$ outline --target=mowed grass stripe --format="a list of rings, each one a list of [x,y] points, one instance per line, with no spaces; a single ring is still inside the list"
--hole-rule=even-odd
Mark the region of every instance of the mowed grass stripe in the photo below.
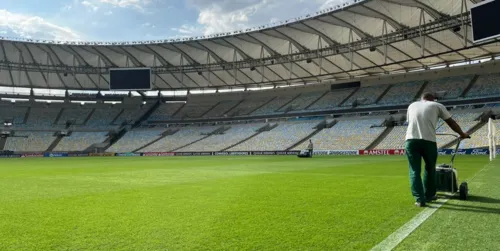
[[[412,206],[412,199],[408,194],[407,164],[404,157],[321,157],[305,160],[294,157],[273,157],[230,158],[219,157],[169,158],[97,158],[2,160],[0,170],[0,250],[46,249],[125,250],[306,250],[350,250],[369,249],[421,211]]]
[[[450,200],[444,205],[430,218],[398,246],[394,250],[497,250],[500,246],[500,241],[497,237],[500,230],[500,188],[498,185],[500,181],[500,164],[499,160],[495,160],[478,173],[473,178],[469,183],[470,194],[468,201],[462,201],[455,198]],[[460,167],[461,163],[457,159],[457,166],[460,174]]]

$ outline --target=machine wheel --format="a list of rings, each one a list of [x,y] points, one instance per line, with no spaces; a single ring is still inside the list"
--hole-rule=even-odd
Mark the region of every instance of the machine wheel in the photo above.
[[[459,189],[460,197],[461,200],[467,200],[468,196],[468,186],[467,182],[462,182],[460,185]]]

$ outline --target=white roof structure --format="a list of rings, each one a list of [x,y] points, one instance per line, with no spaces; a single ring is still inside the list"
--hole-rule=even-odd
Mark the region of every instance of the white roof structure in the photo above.
[[[158,90],[246,87],[289,84],[296,82],[310,82],[345,79],[409,71],[493,56],[500,52],[500,44],[494,40],[480,45],[472,43],[469,9],[476,0],[353,0],[348,3],[313,15],[294,19],[275,26],[267,26],[206,37],[172,40],[129,42],[71,42],[0,38],[0,86],[60,89],[80,90],[109,90],[109,68],[124,67],[151,67],[153,71],[153,87]]]

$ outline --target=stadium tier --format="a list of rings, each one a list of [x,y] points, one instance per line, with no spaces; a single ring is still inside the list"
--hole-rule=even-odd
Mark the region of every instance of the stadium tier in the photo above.
[[[118,141],[106,150],[109,152],[121,152],[125,153],[132,152],[142,147],[156,139],[162,136],[162,133],[166,130],[133,130],[128,132]]]
[[[282,96],[278,96],[276,97],[268,103],[258,109],[251,114],[256,115],[272,114],[277,113],[278,109],[291,102],[297,95],[284,95]]]
[[[416,82],[410,82],[397,84],[393,85],[378,103],[378,104],[382,105],[395,104],[406,104],[411,102],[415,99],[418,92],[423,85],[423,81]]]
[[[219,126],[205,126],[201,127],[193,127],[175,128],[171,128],[178,131],[171,135],[166,136],[154,143],[140,150],[140,152],[168,152],[173,151],[186,146],[190,144],[203,138],[208,137],[208,134],[213,132],[220,128]]]
[[[375,148],[376,149],[404,149],[405,147],[405,141],[407,126],[395,126],[390,132]]]
[[[64,109],[61,115],[61,116],[57,122],[57,124],[65,125],[67,121],[71,121],[72,124],[77,125],[83,125],[88,117],[91,113],[93,109],[83,108],[70,108],[68,109]]]
[[[487,97],[498,96],[498,95],[500,91],[500,74],[488,74],[484,75],[480,75],[472,87],[469,91],[466,96],[467,98],[482,97]]]
[[[341,103],[343,101],[351,94],[355,91],[352,89],[348,89],[346,90],[341,90],[333,91],[329,92],[311,105],[308,109],[309,110],[323,110],[337,108]],[[320,95],[318,95],[314,97],[320,97]]]
[[[270,151],[285,150],[291,148],[296,143],[305,138],[316,130],[315,127],[322,121],[308,121],[306,122],[277,122],[278,126],[268,131],[264,131],[252,138],[236,146],[229,149],[229,151]]]
[[[47,150],[52,142],[56,139],[53,132],[32,132],[18,131],[12,136],[7,138],[6,143],[4,148],[11,151],[22,152],[42,152]]]
[[[305,109],[324,94],[327,92],[310,92],[308,93],[302,93],[291,102],[285,106],[280,109],[279,111],[285,112],[290,110],[295,111],[300,111]]]
[[[58,145],[52,150],[57,152],[62,151],[74,152],[83,151],[90,147],[91,145],[96,144],[103,143],[107,137],[108,132],[73,132],[70,136],[66,136],[62,138]]]
[[[70,133],[54,143],[52,151],[86,151],[91,146],[105,141],[109,132],[119,136],[103,149],[109,152],[131,152],[141,148],[140,152],[185,151],[244,151],[285,150],[291,148],[301,150],[306,147],[308,136],[312,139],[316,149],[332,150],[365,149],[370,146],[376,149],[403,148],[406,126],[400,125],[390,128],[382,126],[385,119],[389,119],[392,115],[379,109],[391,105],[400,105],[397,112],[404,114],[401,110],[424,91],[438,92],[443,100],[453,100],[464,104],[451,107],[455,118],[465,130],[477,130],[478,137],[462,143],[462,147],[481,147],[488,143],[481,139],[486,133],[479,116],[487,112],[497,114],[498,103],[467,104],[473,97],[500,97],[500,89],[496,87],[500,74],[468,75],[452,76],[429,80],[411,81],[389,84],[370,85],[353,88],[334,90],[316,87],[303,86],[288,88],[278,88],[269,92],[261,91],[199,95],[190,95],[187,102],[137,102],[133,105],[90,104],[82,105],[77,103],[40,104],[35,102],[9,103],[0,101],[0,118],[4,123],[3,128],[21,137],[7,137],[3,149],[19,151],[46,151],[56,138],[57,133],[64,130]],[[336,123],[331,127],[332,118],[328,115],[358,107],[371,110],[367,113],[356,112],[337,115]],[[294,114],[320,111],[324,114],[311,120],[294,120]],[[437,136],[438,147],[448,146],[452,139],[447,136]],[[217,118],[234,121],[212,126],[204,126]],[[437,133],[453,133],[445,124],[437,129]],[[266,115],[279,117],[264,123]],[[196,125],[188,121],[197,119],[205,121]],[[252,121],[252,116],[258,116],[261,121]],[[167,125],[171,120],[176,120],[174,124]],[[49,132],[34,132],[42,129]],[[245,120],[237,121],[243,115]],[[480,109],[474,113],[470,109]]]
[[[37,107],[35,108],[30,108],[28,118],[26,124],[21,124],[16,126],[18,127],[25,128],[29,128],[33,129],[38,128],[50,128],[54,126],[54,124],[55,120],[59,113],[61,109],[53,108],[41,108]]]
[[[184,103],[169,103],[167,104],[161,104],[151,115],[148,120],[153,121],[164,121],[172,119],[172,116],[180,109],[186,104]]]
[[[115,127],[112,124],[113,120],[118,116],[121,110],[119,109],[108,107],[110,108],[99,109],[95,109],[90,118],[85,125],[91,128],[100,129],[107,129]]]
[[[3,121],[9,121],[13,123],[14,124],[20,124],[24,123],[25,118],[28,108],[26,107],[17,107],[13,105],[9,105],[11,106],[0,106],[0,119]]]
[[[330,128],[325,128],[311,138],[315,148],[319,150],[357,150],[366,148],[384,131],[385,127],[381,127],[381,125],[384,121],[384,119],[373,119],[369,120],[350,120],[340,121]],[[297,150],[301,150],[306,149],[308,143],[307,141],[294,148]]]
[[[449,77],[436,80],[430,80],[426,87],[424,91],[431,92],[439,93],[441,92],[445,94],[438,99],[454,99],[459,98],[470,83],[474,77],[471,75],[467,76],[461,76]]]
[[[265,124],[245,124],[243,125],[230,125],[230,129],[225,131],[220,134],[214,134],[200,141],[193,144],[177,150],[177,151],[182,152],[188,152],[221,151],[230,147],[244,140],[257,133],[258,129],[262,128]]]

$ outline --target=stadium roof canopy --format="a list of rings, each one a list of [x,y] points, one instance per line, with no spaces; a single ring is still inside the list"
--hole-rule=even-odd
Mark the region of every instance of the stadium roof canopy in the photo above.
[[[496,41],[480,44],[472,44],[469,9],[476,0],[354,0],[340,6],[277,24],[209,36],[170,40],[130,42],[75,42],[0,38],[0,86],[61,89],[109,90],[109,68],[124,67],[153,67],[153,86],[157,90],[246,87],[286,85],[297,82],[314,82],[322,80],[335,80],[411,71],[493,56],[500,52],[500,44]]]

